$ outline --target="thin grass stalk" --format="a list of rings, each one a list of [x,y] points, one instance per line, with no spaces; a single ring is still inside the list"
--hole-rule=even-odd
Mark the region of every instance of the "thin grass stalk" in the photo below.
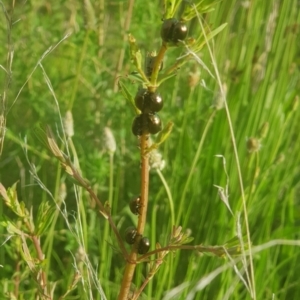
[[[57,221],[58,218],[60,214],[60,210],[56,209],[54,213],[54,216],[49,228],[47,234],[46,238],[44,242],[44,247],[48,247],[47,253],[46,256],[48,259],[46,264],[45,269],[46,274],[49,274],[50,269],[50,265],[51,259],[50,261],[51,254],[53,250],[53,243],[55,235],[54,232]],[[57,168],[56,174],[55,187],[54,198],[56,201],[57,206],[60,208],[64,200],[63,198],[59,196],[61,187],[60,186],[61,173],[62,169],[60,165],[58,165]]]
[[[252,195],[255,189],[255,180],[257,177],[258,172],[259,168],[259,153],[258,152],[254,153],[255,157],[254,156],[255,162],[254,169],[252,170],[251,181],[249,191],[247,202],[250,203],[252,199]]]
[[[132,18],[132,14],[134,5],[134,0],[129,0],[128,3],[128,8],[126,18],[124,22],[123,29],[124,27],[123,43],[125,44],[127,41],[127,33],[130,27],[131,22]],[[115,74],[114,78],[115,76],[114,82],[115,80],[114,87],[114,92],[117,92],[118,90],[118,77],[121,70],[122,69],[125,56],[125,53],[126,47],[123,46],[120,52],[119,57],[116,68]]]
[[[76,75],[75,79],[74,86],[70,100],[68,104],[68,110],[72,111],[72,109],[76,96],[78,88],[79,81],[80,75],[81,77],[81,72],[83,64],[87,51],[88,44],[89,40],[89,36],[91,32],[90,28],[89,30],[88,28],[85,35],[84,42],[82,48],[81,53],[77,67],[76,71]]]
[[[171,226],[174,226],[175,224],[175,215],[174,206],[174,202],[170,188],[165,178],[162,173],[158,168],[156,171],[162,182],[165,188],[166,192],[168,196],[169,206],[170,206],[171,222]]]
[[[184,187],[180,202],[180,205],[177,217],[177,219],[176,223],[178,224],[181,216],[184,204],[185,197],[188,190],[189,186],[190,183],[196,168],[196,165],[199,159],[202,149],[204,142],[208,132],[209,128],[212,123],[212,122],[217,110],[214,110],[211,114],[207,122],[200,140],[192,165],[190,169],[190,171]]]
[[[110,228],[109,223],[105,223],[103,236],[102,234],[103,239],[101,253],[101,257],[105,260],[107,264],[105,268],[104,267],[100,267],[100,278],[104,278],[109,276],[109,274],[111,263],[111,251],[106,251],[108,250],[106,241],[109,239],[110,233],[109,235]],[[114,156],[114,153],[110,151],[109,156],[110,157],[109,164],[109,169],[110,167],[109,176],[109,193],[108,202],[111,210],[112,207],[113,195],[113,184],[114,186],[113,177]],[[104,276],[104,273],[106,273],[106,276]]]
[[[197,17],[205,38],[207,46],[213,65],[215,71],[216,77],[221,93],[224,99],[224,106],[226,113],[227,118],[232,142],[238,175],[241,194],[243,205],[244,214],[246,231],[247,237],[247,242],[249,246],[249,259],[250,271],[251,275],[249,276],[249,273],[247,269],[245,271],[248,278],[249,284],[251,288],[252,295],[250,296],[255,300],[256,300],[255,280],[254,275],[253,257],[251,249],[251,238],[249,225],[247,208],[245,195],[242,175],[241,170],[235,137],[233,127],[229,110],[227,103],[225,94],[220,76],[216,62],[213,55],[212,50],[206,36],[203,24],[199,15],[198,11],[196,10]],[[246,260],[245,251],[243,251],[243,255]],[[243,247],[243,243],[241,246]],[[251,276],[251,281],[250,277]]]
[[[7,100],[8,90],[10,86],[12,79],[12,65],[13,61],[14,51],[11,34],[12,28],[12,17],[10,17],[4,5],[1,0],[0,4],[2,8],[6,21],[7,33],[7,46],[8,50],[7,54],[6,69],[0,65],[1,69],[5,70],[5,76],[3,92],[0,96],[1,103],[0,104],[0,156],[1,156],[3,148],[6,131],[6,114],[7,114],[6,110],[7,104],[6,105]],[[13,15],[14,8],[16,3],[13,1],[11,9],[11,14]]]

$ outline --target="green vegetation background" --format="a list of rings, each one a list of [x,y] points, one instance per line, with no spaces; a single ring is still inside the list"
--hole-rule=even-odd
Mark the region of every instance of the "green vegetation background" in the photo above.
[[[88,178],[103,201],[109,198],[109,154],[103,150],[103,127],[110,127],[118,144],[114,157],[113,207],[112,212],[121,231],[137,220],[129,211],[128,203],[139,191],[139,156],[137,139],[131,134],[131,123],[135,114],[115,85],[116,75],[124,76],[134,70],[130,61],[124,23],[128,19],[129,30],[136,38],[143,54],[159,48],[162,11],[162,1],[135,1],[132,16],[128,18],[128,1],[71,1],[17,1],[12,14],[12,1],[2,1],[14,23],[10,32],[14,49],[12,81],[8,91],[6,135],[0,163],[0,181],[6,188],[18,181],[18,196],[34,213],[43,199],[54,202],[31,177],[24,147],[25,136],[29,147],[27,154],[29,161],[35,165],[41,180],[56,200],[63,182],[66,186],[66,205],[70,224],[74,224],[74,217],[80,210],[87,252],[92,265],[98,274],[107,299],[116,299],[125,263],[111,243],[115,244],[113,236],[104,238],[104,220],[93,210],[85,193],[75,196],[73,185],[60,170],[60,166],[54,158],[50,158],[32,133],[33,127],[42,122],[61,132],[58,110],[44,77],[42,69],[38,66],[16,100],[19,91],[46,50],[57,43],[68,33],[73,33],[42,61],[42,65],[52,85],[63,116],[69,108],[73,113],[75,134],[73,140],[82,173]],[[222,81],[227,87],[227,97],[234,128],[246,194],[249,223],[254,246],[276,239],[298,240],[300,221],[300,124],[299,120],[300,62],[300,4],[297,0],[267,1],[241,1],[227,0],[216,4],[214,11],[205,16],[205,21],[213,28],[227,22],[227,27],[214,39],[213,48]],[[160,115],[164,124],[172,120],[175,125],[170,137],[160,150],[167,164],[163,173],[173,196],[176,224],[190,230],[195,244],[221,245],[235,235],[237,214],[242,211],[241,194],[225,110],[218,111],[210,127],[187,192],[183,193],[195,154],[219,91],[217,84],[194,60],[179,69],[177,76],[159,87],[164,100],[164,107]],[[300,254],[298,247],[277,245],[254,255],[254,264],[257,299],[300,299],[300,284],[299,280]],[[182,287],[176,299],[185,299],[203,277],[226,263],[225,259],[181,251],[169,256],[154,279],[145,291],[144,299],[163,299],[165,292],[177,286]],[[57,217],[42,241],[49,281],[57,282],[56,296],[61,295],[74,277],[73,254],[78,259],[79,247],[61,215]],[[153,246],[157,240],[163,245],[171,231],[170,205],[165,188],[156,172],[151,172],[150,203],[146,233]],[[194,293],[193,299],[250,299],[250,295],[231,267],[221,273],[204,288]],[[19,258],[12,238],[3,245],[8,233],[0,226],[0,298],[13,289],[13,278]],[[21,279],[20,290],[25,292],[24,299],[34,299],[35,282],[29,276],[25,263],[20,264]],[[0,64],[5,67],[7,55],[7,30],[4,12],[0,13]],[[226,175],[219,154],[224,155],[229,179],[229,199],[234,218],[220,199],[215,185],[226,187]],[[260,129],[266,122],[270,127],[257,152],[249,153],[246,142],[250,137],[260,139]],[[89,299],[79,281],[78,287],[68,299]],[[171,63],[183,52],[182,48],[168,51],[165,66]],[[135,283],[139,286],[146,271],[144,266],[139,266]],[[199,55],[211,70],[212,65],[206,48]],[[5,215],[15,218],[0,201],[0,220]],[[200,25],[193,21],[189,35],[196,36],[200,31]],[[189,79],[200,71],[200,82],[193,88]],[[133,96],[136,92],[138,85],[127,81],[126,85]],[[5,92],[3,88],[6,74],[0,69],[1,95]],[[76,206],[76,196],[82,205],[79,211]],[[94,299],[100,299],[100,295],[93,289]]]

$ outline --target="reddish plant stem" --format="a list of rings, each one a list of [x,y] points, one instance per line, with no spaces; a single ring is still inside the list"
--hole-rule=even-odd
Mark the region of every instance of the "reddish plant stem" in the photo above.
[[[138,221],[137,232],[141,235],[143,234],[146,222],[147,209],[148,205],[149,180],[149,159],[148,154],[144,154],[146,150],[148,147],[148,142],[149,136],[147,135],[142,135],[141,138],[140,142],[141,154],[141,207],[139,216]]]
[[[147,134],[143,134],[140,139],[141,161],[141,208],[139,217],[138,222],[137,231],[139,236],[142,236],[145,228],[147,211],[148,203],[149,177],[149,159],[148,155],[144,155],[145,151],[148,147],[148,140],[149,136]],[[133,278],[136,266],[137,256],[137,244],[139,240],[138,238],[135,245],[132,248],[132,250],[127,261],[119,294],[118,300],[127,300],[130,290],[131,283]]]
[[[38,259],[41,263],[44,259],[44,255],[41,248],[40,241],[39,237],[35,235],[34,235],[31,237],[36,251],[37,253]],[[42,288],[44,293],[49,297],[50,297],[48,293],[47,280],[45,272],[41,270],[40,272],[41,278],[42,279],[38,280],[41,284],[41,288]]]
[[[143,134],[140,139],[141,166],[141,207],[139,217],[138,219],[137,232],[140,238],[143,234],[146,222],[147,211],[148,205],[149,181],[149,158],[148,154],[145,154],[148,147],[148,143],[149,135]],[[139,239],[138,237],[135,244],[132,248],[132,250],[127,261],[119,295],[117,300],[127,300],[130,290],[131,283],[133,278],[136,266],[137,258],[137,248]],[[149,91],[155,91],[157,87],[156,84],[159,70],[165,54],[167,47],[165,43],[163,43],[160,49],[158,54],[153,68],[153,72],[151,76],[151,86],[147,86]]]
[[[41,248],[40,241],[40,237],[38,236],[34,233],[34,229],[29,221],[25,221],[25,224],[28,229],[30,233],[30,235],[29,236],[33,243],[39,262],[42,263],[44,259],[44,254]],[[45,272],[41,269],[38,275],[37,276],[37,281],[40,285],[41,289],[42,289],[44,294],[47,298],[51,299],[51,297],[49,295],[48,290],[47,277]],[[40,274],[40,279],[39,277]]]
[[[139,237],[142,236],[145,228],[147,213],[148,204],[149,182],[149,158],[148,154],[145,154],[148,148],[148,144],[149,134],[143,134],[140,139],[141,166],[141,207],[139,216],[138,220],[137,231]],[[130,290],[131,283],[133,278],[136,266],[137,258],[137,251],[138,243],[140,239],[138,237],[135,244],[132,248],[131,252],[128,258],[118,298],[118,300],[127,300]],[[165,54],[167,47],[165,43],[163,43],[160,49],[158,54],[153,68],[153,72],[151,76],[151,86],[147,86],[149,91],[155,91],[157,87],[156,84],[159,70]]]

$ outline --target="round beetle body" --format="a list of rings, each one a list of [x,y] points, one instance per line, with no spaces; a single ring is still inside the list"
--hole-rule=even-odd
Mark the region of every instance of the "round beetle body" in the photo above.
[[[155,134],[159,132],[162,128],[161,121],[158,115],[153,113],[144,113],[135,117],[135,118],[132,125],[132,131],[134,135],[139,136],[140,136],[145,133],[146,134],[150,133],[151,134]]]
[[[156,114],[148,114],[148,127],[149,133],[154,134],[158,133],[162,128],[161,121],[158,115]]]
[[[133,122],[132,125],[132,132],[135,136],[139,136],[143,134],[143,132],[145,125],[144,127],[144,122],[142,114],[139,115],[135,117]]]
[[[143,113],[152,112],[157,112],[161,110],[163,106],[163,102],[162,98],[158,93],[154,92],[150,92],[146,89],[143,88],[138,91],[135,97],[135,103],[136,107],[142,111]]]
[[[147,237],[143,237],[139,242],[138,249],[138,253],[140,254],[144,254],[148,252],[150,247],[150,241]]]
[[[140,201],[141,199],[139,195],[138,197],[134,198],[130,203],[129,205],[130,207],[131,212],[134,214],[138,215],[140,214],[140,210],[141,206]]]
[[[125,231],[125,241],[129,244],[131,245],[134,244],[137,236],[137,232],[136,228],[131,226],[132,227],[128,227]]]
[[[188,30],[186,25],[182,22],[174,18],[169,18],[171,19],[165,19],[161,29],[161,37],[164,42],[169,43],[173,43],[177,45],[180,39],[182,41],[186,38]]]

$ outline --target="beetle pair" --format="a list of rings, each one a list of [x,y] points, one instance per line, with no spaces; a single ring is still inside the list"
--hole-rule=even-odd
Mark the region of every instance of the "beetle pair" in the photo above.
[[[163,106],[163,102],[162,98],[159,94],[155,92],[151,92],[144,88],[140,88],[135,97],[135,104],[137,108],[141,110],[142,114],[136,116],[133,122],[132,126],[132,130],[133,134],[137,136],[141,135],[145,133],[155,134],[161,131],[161,121],[159,117],[156,113],[161,110]]]
[[[132,227],[128,227],[125,232],[125,239],[127,243],[131,245],[134,244],[138,236],[136,228]],[[147,237],[143,237],[139,240],[138,245],[138,253],[140,254],[144,254],[148,252],[150,247],[150,242],[148,238]]]

